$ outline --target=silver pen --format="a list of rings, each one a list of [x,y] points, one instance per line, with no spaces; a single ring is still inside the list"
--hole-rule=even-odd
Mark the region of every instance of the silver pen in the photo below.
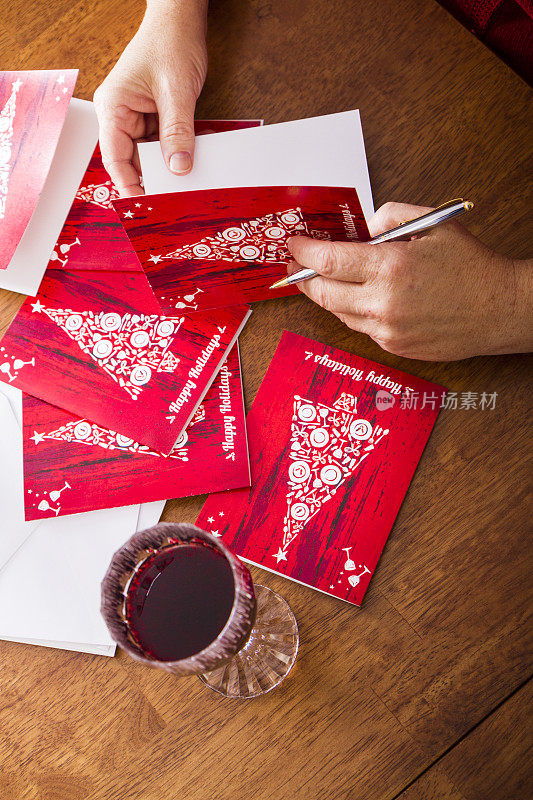
[[[401,224],[390,230],[377,235],[366,242],[368,244],[378,244],[410,236],[438,225],[447,221],[460,214],[473,209],[475,203],[459,198],[442,205],[424,215]],[[317,272],[309,268],[304,268],[295,273],[280,280],[268,288],[272,289],[281,288],[317,276]]]

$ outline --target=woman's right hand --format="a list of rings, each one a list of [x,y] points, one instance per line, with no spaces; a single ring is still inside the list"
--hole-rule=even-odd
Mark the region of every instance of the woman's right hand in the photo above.
[[[194,110],[207,73],[207,55],[205,39],[207,0],[148,0],[146,13],[139,29],[109,74],[95,92],[94,99],[100,130],[100,145],[104,166],[122,196],[142,195],[139,164],[136,149],[136,141],[152,137],[158,133],[164,158],[170,171],[179,175],[187,174],[192,169],[194,154]]]

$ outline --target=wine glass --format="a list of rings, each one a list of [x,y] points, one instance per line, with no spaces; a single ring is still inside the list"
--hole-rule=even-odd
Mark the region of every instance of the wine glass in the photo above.
[[[61,494],[65,489],[70,488],[71,488],[70,484],[66,481],[65,480],[64,486],[59,490],[54,490],[49,493],[49,496],[51,500],[55,502],[60,499]]]
[[[249,570],[220,539],[190,524],[160,523],[151,528],[133,535],[114,555],[102,583],[102,599],[101,612],[113,639],[133,658],[145,664],[166,670],[176,675],[197,674],[206,685],[229,698],[247,699],[265,694],[280,684],[291,670],[297,655],[299,640],[297,623],[286,601],[267,587],[253,584]]]
[[[356,565],[354,561],[350,556],[351,547],[346,547],[348,548],[342,548],[344,552],[346,552],[347,559],[344,565],[344,570],[349,571],[355,570],[356,566]]]

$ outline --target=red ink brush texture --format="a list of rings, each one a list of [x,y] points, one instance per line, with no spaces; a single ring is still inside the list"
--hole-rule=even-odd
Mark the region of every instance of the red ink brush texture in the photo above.
[[[247,318],[249,308],[235,307],[202,314],[163,316],[143,273],[47,270],[37,297],[27,299],[0,343],[0,378],[41,399],[166,454],[170,452],[204,396]]]
[[[318,238],[345,241],[366,241],[369,235],[356,191],[350,188],[326,187],[247,187],[152,195],[140,206],[136,197],[114,200],[115,207],[155,294],[165,312],[190,309],[201,310],[256,301],[295,294],[298,290],[293,286],[278,290],[269,289],[271,284],[286,274],[286,266],[292,259],[286,246],[287,239],[295,235],[306,235]]]
[[[0,269],[7,268],[36,207],[47,177],[61,132],[79,70],[52,70],[41,71],[0,72]]]
[[[252,487],[209,496],[196,522],[202,529],[214,531],[242,558],[351,603],[360,605],[437,417],[445,388],[433,383],[285,331],[247,418]],[[406,398],[425,393],[435,401],[410,407]]]
[[[235,345],[184,433],[180,437],[169,456],[164,456],[151,449],[28,395],[23,396],[23,439],[25,515],[27,520],[58,516],[123,505],[127,505],[249,486],[250,481],[238,346]]]
[[[48,266],[52,269],[142,271],[142,268],[131,246],[112,204],[119,194],[103,165],[99,146],[97,146],[81,183],[53,252]],[[195,134],[200,135],[248,127],[258,126],[260,121],[202,121],[195,121]],[[133,205],[140,201],[136,198]]]

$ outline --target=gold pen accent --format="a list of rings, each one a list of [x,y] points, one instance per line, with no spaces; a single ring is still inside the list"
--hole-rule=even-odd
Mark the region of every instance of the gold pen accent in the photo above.
[[[269,287],[269,289],[274,289],[281,288],[288,285],[288,277],[286,277],[276,282]]]

